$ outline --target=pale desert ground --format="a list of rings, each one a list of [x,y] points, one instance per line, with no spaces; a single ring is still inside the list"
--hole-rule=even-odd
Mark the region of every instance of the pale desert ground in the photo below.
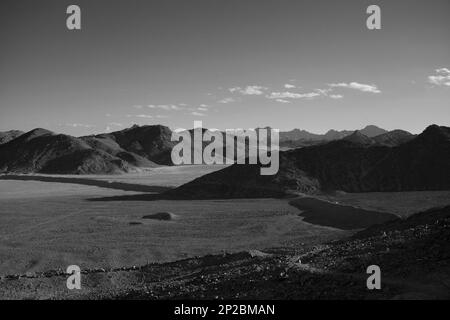
[[[269,199],[224,200],[208,201],[130,201],[92,202],[87,199],[139,193],[74,184],[31,181],[18,181],[0,180],[0,275],[43,271],[53,269],[63,269],[72,264],[85,268],[103,268],[140,265],[150,262],[170,261],[204,254],[289,246],[292,242],[312,244],[342,237],[349,232],[331,228],[311,225],[302,221],[297,209],[289,205],[287,200]],[[90,179],[104,179],[110,181],[170,186],[176,186],[204,174],[220,168],[200,167],[159,168],[142,175],[104,176],[89,176]],[[172,212],[176,218],[171,221],[143,220],[142,216],[159,212]]]
[[[33,273],[54,269],[64,269],[69,265],[75,264],[83,268],[105,268],[140,265],[150,262],[164,262],[209,254],[271,248],[289,248],[291,244],[310,246],[347,236],[352,232],[305,223],[299,215],[299,210],[289,205],[287,199],[263,199],[180,201],[88,201],[93,198],[138,194],[134,192],[67,183],[0,180],[0,275]],[[450,203],[450,192],[421,192],[417,193],[344,195],[336,196],[332,200],[365,208],[389,212],[402,216],[428,208]],[[222,168],[217,166],[160,167],[141,174],[114,176],[84,176],[83,178],[158,186],[175,187],[202,175]],[[176,217],[171,221],[143,220],[142,216],[159,212],[172,212]]]

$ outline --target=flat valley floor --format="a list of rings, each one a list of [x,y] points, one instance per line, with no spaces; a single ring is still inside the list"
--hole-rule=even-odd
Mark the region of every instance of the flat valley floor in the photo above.
[[[82,269],[131,267],[157,262],[167,262],[211,254],[229,253],[253,250],[272,252],[287,250],[301,246],[310,247],[349,236],[355,231],[311,224],[303,221],[298,209],[290,205],[288,199],[263,199],[176,201],[161,200],[157,201],[90,201],[90,199],[142,193],[87,185],[56,182],[0,180],[0,276],[41,272],[49,270],[64,270],[70,265],[79,265]],[[344,194],[320,197],[328,201],[391,213],[403,217],[426,209],[450,204],[450,191],[428,192],[377,193],[363,194]],[[84,176],[83,178],[99,181],[120,182],[129,184],[174,187],[223,167],[187,166],[180,167],[156,168],[142,174],[115,176]],[[173,219],[169,221],[142,219],[143,216],[167,211],[173,214]]]
[[[82,268],[111,268],[146,264],[150,262],[164,262],[209,254],[281,247],[287,247],[293,242],[309,244],[315,244],[341,237],[349,233],[342,230],[305,223],[299,215],[299,210],[289,205],[288,200],[276,199],[212,200],[186,201],[88,201],[96,198],[123,195],[131,195],[140,193],[75,184],[32,181],[0,180],[0,275],[33,272],[40,272],[52,269],[64,269],[70,265],[78,265]],[[211,168],[186,167],[157,169],[144,175],[84,177],[91,179],[122,181],[173,186],[186,182],[197,174],[202,175]],[[175,217],[169,222],[141,218],[159,212],[171,212]],[[161,171],[175,171],[177,174],[168,174],[163,182],[160,177]]]

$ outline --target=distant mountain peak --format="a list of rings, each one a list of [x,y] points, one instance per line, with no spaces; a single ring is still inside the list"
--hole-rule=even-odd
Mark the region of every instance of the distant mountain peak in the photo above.
[[[370,138],[374,138],[373,137],[389,132],[387,130],[377,127],[379,126],[371,125],[367,125],[366,127],[360,130],[361,133]]]
[[[28,141],[35,138],[47,135],[55,135],[55,133],[46,129],[40,128],[36,128],[20,136],[20,139],[26,140]]]
[[[375,125],[367,125],[361,130],[372,129],[378,129],[385,130],[383,129],[382,129],[379,127]]]
[[[28,135],[40,135],[51,134],[55,134],[51,131],[43,128],[36,128],[26,133]]]
[[[368,145],[373,144],[373,140],[369,137],[364,134],[360,131],[356,130],[358,131],[355,131],[350,135],[343,138],[342,140],[347,141],[358,144],[364,145]]]
[[[418,137],[422,137],[434,139],[439,139],[437,138],[448,140],[450,139],[450,128],[448,127],[439,126],[435,124],[428,126]]]
[[[372,139],[379,145],[387,146],[391,147],[398,146],[411,140],[416,136],[414,135],[409,132],[403,130],[395,129],[397,130],[390,131],[386,133],[379,135],[373,138]]]

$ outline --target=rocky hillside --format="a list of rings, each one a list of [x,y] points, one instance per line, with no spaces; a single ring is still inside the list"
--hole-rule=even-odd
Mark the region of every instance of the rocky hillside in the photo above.
[[[400,145],[410,141],[411,140],[416,136],[404,130],[394,130],[374,137],[372,139],[376,144],[381,145],[392,147]]]
[[[7,143],[0,146],[0,172],[33,173],[68,173],[79,174],[102,173],[116,173],[128,171],[131,167],[128,163],[101,150],[92,149],[88,144],[81,140],[70,136],[54,133],[44,129],[35,129]]]
[[[171,151],[176,142],[172,142],[171,139],[172,132],[168,127],[159,125],[139,126],[135,125],[133,127],[123,130],[91,137],[84,137],[83,139],[87,140],[98,139],[105,143],[110,144],[114,143],[122,149],[132,153],[157,164],[162,165],[172,165],[171,156]]]
[[[319,180],[322,189],[342,190],[349,192],[433,190],[450,190],[450,162],[446,159],[450,159],[450,128],[433,125],[429,127],[421,134],[408,142],[394,147],[374,146],[359,142],[342,140],[324,145],[290,151],[287,155],[295,166]]]
[[[0,279],[0,298],[17,299],[191,299],[337,299],[450,299],[450,206],[431,210],[414,215],[405,220],[399,219],[375,226],[342,240],[313,246],[306,246],[300,243],[288,248],[277,248],[236,253],[196,257],[169,263],[139,266],[127,266],[111,269],[102,268],[83,270],[83,290],[67,290],[62,284],[68,279],[63,270],[49,270],[43,273],[19,275],[3,275]],[[368,290],[366,284],[368,276],[366,270],[369,265],[378,265],[381,269],[381,290]]]
[[[12,140],[13,140],[23,134],[23,132],[22,131],[14,130],[10,130],[12,131],[0,132],[0,145],[4,144]]]
[[[135,126],[129,129],[106,134],[78,138],[61,134],[56,134],[44,129],[36,129],[24,134],[16,131],[1,134],[0,138],[4,143],[0,144],[0,172],[15,173],[47,173],[70,174],[108,174],[128,172],[143,168],[155,167],[159,164],[171,164],[170,153],[174,144],[170,141],[171,137],[171,129],[161,126]]]

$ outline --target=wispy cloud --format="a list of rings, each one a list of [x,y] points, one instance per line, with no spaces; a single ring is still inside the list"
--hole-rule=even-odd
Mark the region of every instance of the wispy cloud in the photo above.
[[[428,82],[434,85],[441,86],[450,86],[450,69],[446,68],[440,68],[435,70],[435,74],[428,77]]]
[[[333,93],[333,88],[329,88],[325,89],[314,89],[314,91],[306,93],[299,93],[290,91],[278,92],[273,92],[269,95],[265,96],[270,99],[274,99],[278,102],[283,103],[288,103],[292,102],[288,99],[305,99],[309,100],[321,97],[328,97],[332,99],[341,99],[345,97],[341,94],[337,94]]]
[[[198,116],[202,117],[206,115],[204,114],[199,112],[193,111],[195,112],[191,112],[191,115]]]
[[[225,98],[218,101],[218,103],[225,104],[236,102],[234,101],[236,100],[230,97],[226,98]]]
[[[152,115],[144,114],[127,114],[126,117],[129,118],[141,118],[150,119],[154,117]]]
[[[334,88],[336,87],[347,88],[356,90],[364,92],[375,93],[381,93],[381,91],[376,87],[378,86],[371,84],[373,85],[359,83],[357,82],[353,82],[349,83],[335,83],[329,84],[329,86]]]
[[[202,112],[206,112],[210,110],[210,106],[206,104],[200,104],[199,107],[198,107],[192,111],[194,111],[197,110]]]
[[[232,93],[233,93],[237,92],[242,94],[243,95],[263,95],[265,90],[269,89],[267,88],[262,86],[254,85],[249,85],[244,88],[238,87],[229,88],[228,90]]]
[[[112,122],[108,123],[105,129],[105,132],[112,132],[115,128],[116,127],[123,127],[123,124],[115,122]]]
[[[292,103],[290,101],[283,99],[276,99],[277,102],[282,103],[286,103],[284,104]]]
[[[107,124],[110,126],[124,127],[123,126],[123,125],[124,124],[115,122],[111,122]]]
[[[292,84],[286,84],[285,83],[284,88],[288,89],[292,89],[297,87],[296,86]]]
[[[266,96],[270,99],[312,99],[317,97],[321,94],[316,92],[302,93],[295,93],[287,91],[285,92],[272,92],[270,95]]]
[[[159,109],[169,111],[176,111],[183,110],[185,105],[185,104],[176,105],[174,104],[167,104],[155,105],[151,104],[147,106],[147,107],[151,109]]]
[[[59,124],[59,126],[63,126],[77,128],[95,128],[95,126],[93,125],[78,123],[66,123],[64,124]]]

